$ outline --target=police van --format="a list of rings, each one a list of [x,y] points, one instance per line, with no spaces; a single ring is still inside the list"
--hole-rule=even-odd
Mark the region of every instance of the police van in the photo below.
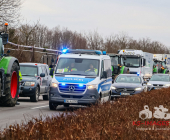
[[[102,51],[93,50],[71,49],[66,49],[68,50],[63,50],[63,54],[61,54],[58,60],[56,67],[55,66],[52,82],[50,87],[49,98],[49,106],[50,110],[55,110],[58,105],[64,105],[65,107],[69,107],[69,105],[87,105],[94,104],[99,101],[104,102],[105,102],[111,99],[111,87],[112,81],[111,62],[110,58],[106,53],[105,51],[101,52]]]

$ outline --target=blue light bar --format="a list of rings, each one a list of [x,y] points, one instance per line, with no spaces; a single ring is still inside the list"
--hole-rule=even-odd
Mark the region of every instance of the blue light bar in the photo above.
[[[106,51],[103,51],[103,55],[106,55]]]
[[[101,51],[95,51],[96,54],[100,55],[101,53]]]
[[[83,84],[79,84],[80,87],[83,87]]]
[[[139,74],[141,73],[137,73],[137,76],[141,75]]]
[[[62,82],[62,86],[65,86],[67,84],[63,83]]]
[[[62,52],[65,53],[67,52],[67,49],[63,49]]]

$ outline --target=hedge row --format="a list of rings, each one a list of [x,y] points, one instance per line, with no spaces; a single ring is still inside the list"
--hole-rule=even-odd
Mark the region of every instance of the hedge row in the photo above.
[[[0,140],[81,140],[85,139],[104,140],[112,140],[116,139],[125,140],[131,140],[166,139],[170,139],[170,128],[168,120],[162,119],[158,119],[153,117],[149,119],[143,120],[139,117],[139,112],[143,110],[145,105],[149,105],[149,109],[153,114],[155,110],[154,107],[159,107],[159,105],[164,105],[162,106],[170,110],[170,88],[166,89],[154,90],[153,91],[123,98],[117,100],[113,102],[109,102],[85,108],[81,108],[73,112],[66,113],[67,115],[62,114],[61,116],[47,116],[44,121],[41,117],[37,118],[34,118],[26,124],[9,126],[9,128],[0,132]],[[155,130],[159,128],[163,130]]]

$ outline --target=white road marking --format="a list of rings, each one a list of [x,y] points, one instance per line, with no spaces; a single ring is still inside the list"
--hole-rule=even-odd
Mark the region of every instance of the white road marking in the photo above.
[[[47,107],[50,105],[45,105],[47,106],[41,106],[32,108],[30,109],[34,109]]]

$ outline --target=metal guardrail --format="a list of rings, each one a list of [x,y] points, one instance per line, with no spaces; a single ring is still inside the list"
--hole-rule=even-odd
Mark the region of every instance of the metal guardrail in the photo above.
[[[36,49],[50,51],[62,53],[61,52],[60,50],[48,49],[36,47],[30,46],[19,45],[8,41],[8,45],[9,44],[19,47],[30,48],[34,49],[32,48]]]

